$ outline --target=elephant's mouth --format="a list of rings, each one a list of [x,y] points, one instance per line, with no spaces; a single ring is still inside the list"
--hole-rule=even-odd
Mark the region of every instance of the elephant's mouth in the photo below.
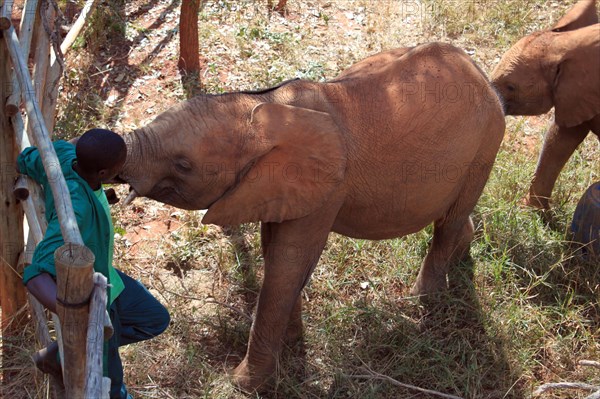
[[[176,186],[170,185],[163,186],[159,185],[156,185],[146,194],[144,196],[157,201],[179,208],[188,210],[197,209],[190,202],[187,198]]]

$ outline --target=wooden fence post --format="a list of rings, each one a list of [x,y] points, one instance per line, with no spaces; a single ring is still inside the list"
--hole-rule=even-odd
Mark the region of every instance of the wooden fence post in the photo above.
[[[55,252],[57,291],[57,311],[60,321],[54,316],[57,336],[62,355],[63,374],[67,397],[80,398],[93,398],[109,398],[110,379],[102,377],[102,350],[104,333],[112,330],[106,309],[106,278],[96,273],[98,281],[95,287],[93,277],[94,254],[83,243],[76,221],[67,187],[51,142],[48,126],[53,126],[57,84],[60,77],[60,64],[53,53],[52,60],[48,60],[49,42],[43,45],[48,51],[37,52],[35,83],[38,95],[37,102],[27,66],[27,59],[34,17],[37,0],[25,0],[26,16],[21,22],[25,33],[20,43],[11,23],[0,25],[0,48],[2,59],[11,59],[15,74],[10,78],[8,63],[3,63],[0,72],[0,108],[0,117],[8,126],[9,116],[18,129],[5,136],[12,138],[11,186],[2,192],[16,203],[12,188],[16,172],[17,140],[22,146],[27,140],[24,124],[18,109],[22,95],[24,101],[33,140],[38,147],[46,173],[52,177],[49,181],[55,202],[55,206],[65,244]],[[22,180],[14,194],[20,195],[27,212],[27,217],[33,228],[30,232],[29,242],[39,242],[44,226],[30,192],[35,193],[36,187],[29,182]],[[88,0],[77,22],[61,46],[61,52],[66,52],[93,9],[96,0]],[[19,235],[21,242],[15,265],[24,266],[28,254],[22,254],[20,262],[19,253],[23,248],[22,209]],[[12,1],[0,1],[0,21],[11,13]],[[49,335],[44,325],[39,325],[39,340],[44,343],[48,343]],[[40,9],[50,24],[53,20],[54,9],[46,3],[46,10]],[[41,305],[32,299],[32,309],[39,319],[44,319]],[[49,75],[52,79],[44,94],[45,75]],[[15,290],[11,287],[0,291],[0,300],[3,292],[11,293]],[[13,91],[11,100],[5,107],[5,100]],[[37,43],[38,48],[46,35],[42,34]],[[0,172],[5,176],[2,161],[0,157]],[[41,103],[46,104],[46,111],[42,116]],[[0,289],[4,277],[0,272]],[[8,228],[8,232],[13,233],[15,228]],[[0,134],[5,130],[0,124]],[[91,299],[93,312],[89,311]]]
[[[2,317],[1,324],[3,341],[3,363],[5,367],[12,351],[6,339],[20,332],[25,318],[16,318],[17,312],[26,305],[26,294],[21,278],[22,270],[18,270],[18,258],[24,246],[23,229],[23,211],[11,192],[16,175],[16,157],[18,153],[18,148],[15,135],[8,116],[5,112],[4,104],[12,87],[10,76],[9,64],[3,61],[0,66],[0,202],[2,206],[0,212],[0,305],[2,309]],[[0,59],[5,60],[9,58],[6,46],[2,40],[0,44]],[[0,36],[5,34],[5,31],[0,31]]]
[[[57,312],[61,323],[64,363],[70,366],[62,371],[65,383],[66,397],[71,398],[83,398],[84,394],[86,378],[86,344],[89,316],[89,301],[94,287],[93,276],[93,270],[94,256],[90,249],[84,246],[71,243],[66,243],[55,252],[55,262],[57,277]]]

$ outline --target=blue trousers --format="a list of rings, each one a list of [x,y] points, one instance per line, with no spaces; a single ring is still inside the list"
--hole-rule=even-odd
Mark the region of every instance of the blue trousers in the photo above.
[[[129,398],[123,379],[123,368],[119,352],[119,347],[129,344],[146,340],[155,337],[164,331],[169,324],[170,320],[169,314],[165,307],[139,282],[117,270],[124,283],[124,289],[111,305],[109,312],[114,331],[113,335],[108,342],[108,376],[111,380],[110,399],[125,399]]]

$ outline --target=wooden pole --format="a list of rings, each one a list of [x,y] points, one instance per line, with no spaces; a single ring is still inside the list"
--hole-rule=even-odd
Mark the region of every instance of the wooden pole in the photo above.
[[[105,338],[110,338],[105,336],[105,329],[107,298],[107,279],[101,273],[94,273],[94,289],[92,297],[90,301],[90,307],[87,340],[87,355],[86,366],[87,364],[85,395],[86,398],[95,398],[108,399],[109,395],[108,391],[103,391],[103,346]]]
[[[80,14],[75,22],[64,39],[60,46],[61,51],[63,55],[66,54],[82,29],[97,4],[97,0],[88,0],[85,4]]]
[[[83,397],[85,385],[85,366],[86,356],[82,350],[85,346],[89,310],[87,304],[93,288],[92,276],[94,257],[92,252],[83,245],[73,210],[69,192],[40,110],[34,98],[34,93],[26,63],[20,49],[14,28],[10,27],[4,37],[20,84],[22,88],[27,112],[35,142],[39,150],[53,194],[56,209],[65,245],[56,251],[55,258],[57,285],[57,310],[61,328],[59,343],[61,347],[64,379],[67,397]]]
[[[29,227],[30,233],[34,240],[36,246],[43,238],[43,232],[42,227],[39,221],[41,215],[38,215],[34,200],[34,199],[30,194],[30,180],[25,176],[20,176],[16,183],[20,183],[20,187],[15,186],[15,196],[21,203],[23,207]]]
[[[62,335],[64,364],[69,366],[63,370],[63,376],[66,392],[68,398],[84,398],[86,370],[86,344],[89,316],[89,301],[94,287],[93,272],[94,255],[86,246],[71,243],[67,243],[55,252],[55,263],[57,275],[57,311],[62,327]]]
[[[48,130],[53,132],[56,115],[56,102],[57,104],[59,82],[62,72],[62,68],[53,48],[51,50],[51,55],[50,64],[46,76],[46,83],[44,89],[43,101],[40,103],[45,123]],[[88,0],[77,19],[60,46],[63,56],[67,53],[93,11],[98,0]]]
[[[25,3],[19,30],[19,37],[22,52],[26,60],[29,56],[31,43],[32,40],[38,2],[37,0],[26,0]],[[12,92],[6,103],[6,112],[11,116],[16,115],[19,110],[19,106],[21,102],[21,90],[14,71],[11,79],[12,87],[13,87]]]
[[[2,311],[1,327],[3,340],[3,364],[6,369],[10,369],[10,358],[14,355],[14,350],[10,344],[10,337],[19,334],[26,318],[15,318],[19,310],[26,305],[26,296],[21,277],[23,271],[18,269],[19,256],[24,247],[23,232],[23,211],[17,201],[12,194],[12,188],[16,174],[15,166],[18,149],[13,129],[4,110],[4,102],[9,94],[5,90],[10,88],[10,70],[7,62],[1,62],[0,67],[0,127],[0,203],[2,207],[0,213],[0,304]],[[7,45],[0,43],[0,59],[4,60],[8,59]],[[10,375],[6,372],[3,377],[9,379]],[[7,31],[0,31],[0,35],[4,36]]]
[[[50,40],[42,22],[42,18],[50,23],[54,21],[55,11],[53,7],[47,2],[42,4],[39,11],[39,25],[35,32],[36,37],[35,38],[36,46],[34,55],[33,86],[34,92],[31,93],[36,95],[37,103],[41,106],[43,99],[44,88],[47,81],[47,72],[50,60]],[[24,53],[21,54],[25,57]]]
[[[61,230],[64,240],[68,243],[83,244],[72,206],[70,195],[60,168],[60,164],[51,141],[49,133],[43,123],[43,118],[33,95],[33,89],[26,63],[20,50],[19,42],[13,27],[11,26],[4,35],[13,65],[23,91],[27,113],[35,139],[35,143],[40,151],[41,158],[52,189],[57,215],[61,226]]]

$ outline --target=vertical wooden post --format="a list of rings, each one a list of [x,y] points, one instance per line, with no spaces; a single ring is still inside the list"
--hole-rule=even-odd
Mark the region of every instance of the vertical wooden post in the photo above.
[[[25,0],[19,32],[19,38],[21,46],[21,49],[26,60],[29,58],[31,42],[32,40],[38,2],[37,0]],[[13,72],[12,92],[6,103],[6,112],[10,115],[15,115],[18,113],[21,102],[21,89],[15,74]]]
[[[20,253],[24,248],[23,229],[23,211],[12,193],[13,184],[16,177],[16,157],[18,153],[18,148],[15,135],[5,110],[4,104],[12,87],[8,60],[9,56],[4,40],[0,40],[0,57],[3,61],[0,65],[0,219],[0,305],[2,309],[2,318],[1,323],[2,329],[4,366],[11,354],[6,338],[21,331],[24,318],[15,318],[17,311],[26,305],[26,296],[21,277],[23,271],[18,269],[18,262]],[[0,31],[0,37],[6,32]]]
[[[101,399],[108,398],[110,389],[104,390],[103,379],[103,348],[104,340],[109,338],[113,332],[110,323],[110,319],[106,320],[108,316],[106,311],[107,303],[107,278],[101,274],[96,272],[94,275],[94,288],[93,295],[90,301],[90,314],[87,338],[87,371],[85,395],[86,398],[97,398]],[[107,335],[106,331],[106,325],[107,321],[111,329]]]
[[[86,370],[86,344],[89,316],[89,301],[94,287],[93,276],[93,270],[94,256],[91,250],[83,245],[67,243],[55,251],[55,260],[57,283],[57,312],[61,323],[62,333],[64,365],[69,365],[63,372],[63,377],[67,398],[84,398]]]

